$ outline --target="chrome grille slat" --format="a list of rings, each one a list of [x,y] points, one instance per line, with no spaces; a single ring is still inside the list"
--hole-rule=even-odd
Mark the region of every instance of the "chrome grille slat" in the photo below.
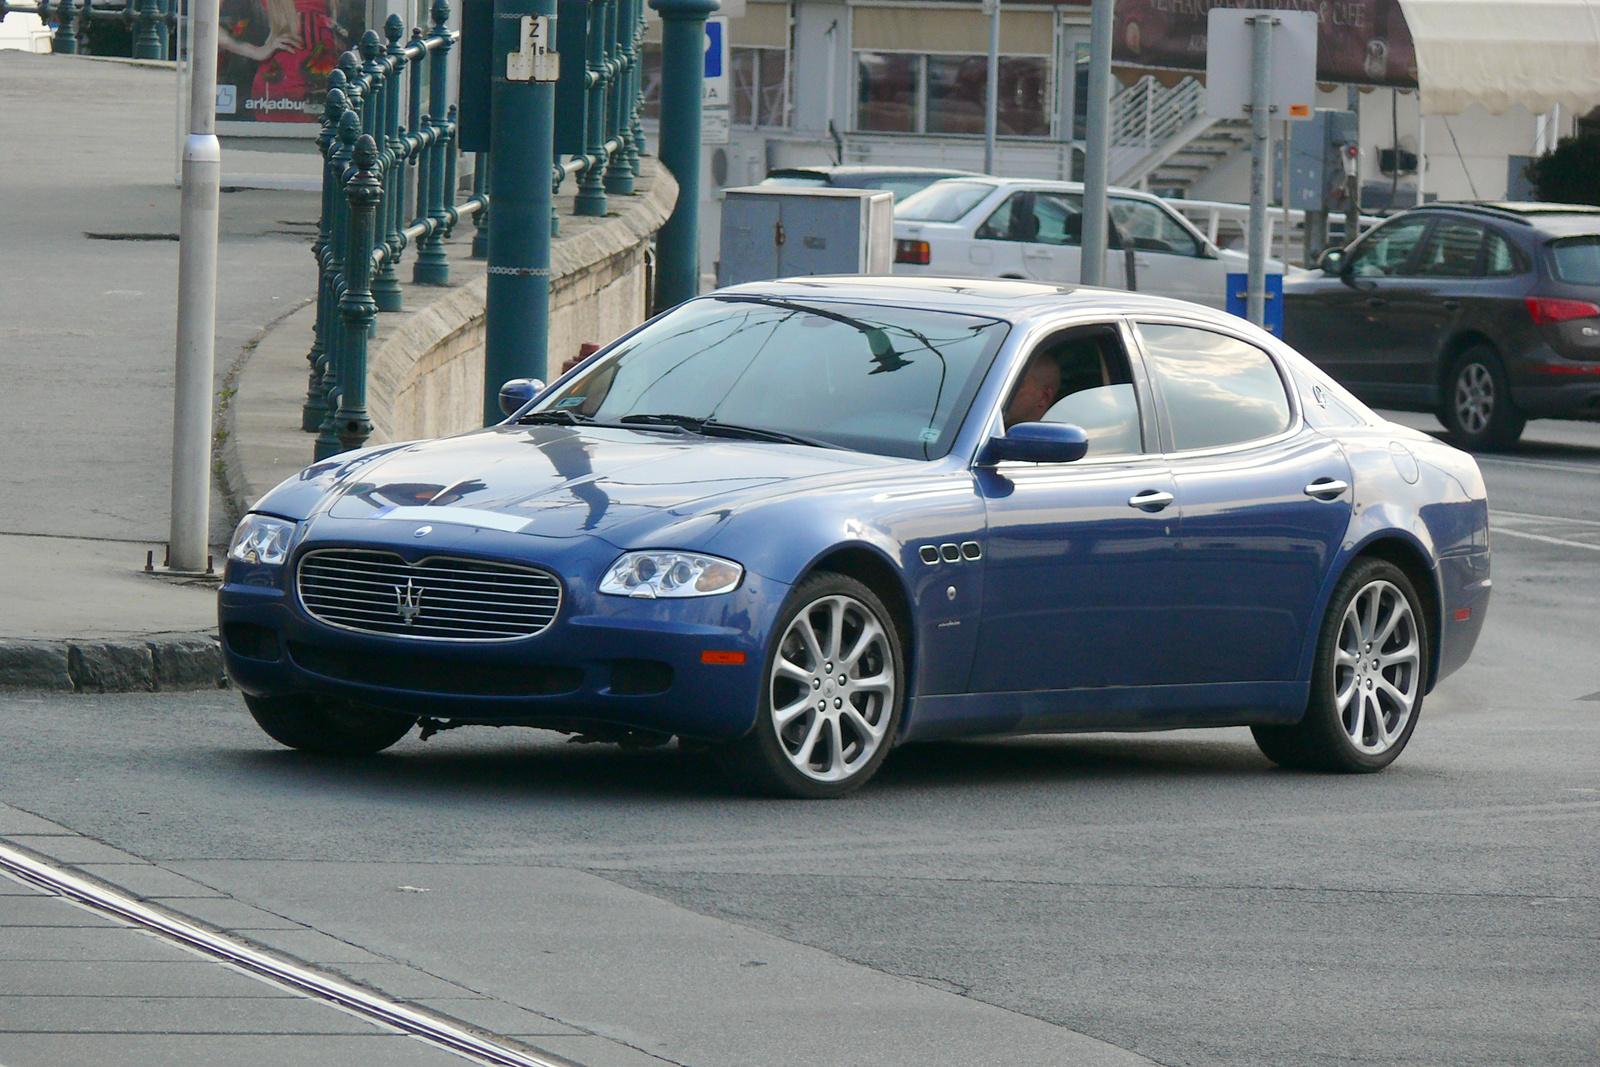
[[[297,563],[296,590],[302,608],[315,619],[333,626],[386,636],[441,640],[506,641],[534,636],[548,628],[559,611],[563,593],[558,579],[543,570],[483,560],[434,556],[409,565],[397,554],[359,549],[321,549],[304,554]],[[402,614],[400,593],[409,582],[413,591],[411,604],[419,609],[408,623]]]

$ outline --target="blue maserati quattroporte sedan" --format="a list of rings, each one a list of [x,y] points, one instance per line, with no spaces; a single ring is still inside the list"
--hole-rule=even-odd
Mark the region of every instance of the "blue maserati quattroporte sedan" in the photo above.
[[[1294,351],[1239,319],[1170,299],[1017,281],[879,277],[802,279],[735,287],[687,302],[621,338],[551,384],[508,382],[511,413],[501,425],[444,439],[368,448],[316,464],[268,493],[241,522],[229,550],[219,612],[227,670],[262,728],[283,744],[320,753],[371,754],[422,727],[519,724],[635,744],[681,739],[710,747],[730,774],[761,791],[823,798],[859,788],[898,743],[968,735],[1249,725],[1264,754],[1282,765],[1351,772],[1384,768],[1411,738],[1426,693],[1470,656],[1490,594],[1486,491],[1474,459],[1421,433],[1384,421]]]

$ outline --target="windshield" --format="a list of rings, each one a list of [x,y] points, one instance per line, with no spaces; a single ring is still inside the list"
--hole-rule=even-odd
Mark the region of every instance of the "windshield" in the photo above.
[[[946,223],[959,220],[996,188],[991,183],[948,179],[935,182],[897,204],[894,210],[894,217],[899,220],[939,222]]]
[[[582,376],[550,396],[523,419],[570,419],[604,424],[650,425],[765,439],[793,439],[902,458],[935,459],[946,454],[978,386],[1009,328],[995,319],[935,311],[824,301],[729,295],[694,300],[665,315],[628,338]]]
[[[1555,276],[1563,282],[1586,285],[1600,285],[1600,235],[1586,235],[1554,241],[1549,245]]]

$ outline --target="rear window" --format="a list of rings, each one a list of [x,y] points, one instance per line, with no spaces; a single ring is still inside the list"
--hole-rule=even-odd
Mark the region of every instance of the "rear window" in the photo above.
[[[1552,271],[1559,280],[1567,283],[1587,285],[1600,285],[1600,235],[1585,235],[1553,241],[1548,247],[1551,255]]]
[[[996,187],[988,183],[953,180],[937,181],[899,203],[894,210],[895,219],[947,223],[959,220],[990,194]]]

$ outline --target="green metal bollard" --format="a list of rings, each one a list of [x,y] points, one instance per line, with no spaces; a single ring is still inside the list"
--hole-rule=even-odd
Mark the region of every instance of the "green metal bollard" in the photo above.
[[[350,214],[345,259],[345,287],[338,308],[349,344],[342,359],[340,401],[335,419],[337,436],[342,452],[362,447],[373,430],[366,407],[367,337],[378,311],[370,291],[378,209],[383,199],[383,185],[378,171],[379,153],[374,137],[363,134],[356,143],[351,175],[344,188]]]
[[[698,254],[701,115],[705,44],[705,18],[718,9],[717,0],[649,0],[662,17],[662,75],[659,159],[678,182],[678,195],[673,212],[658,234],[655,309],[666,310],[699,294]]]
[[[57,54],[76,54],[78,47],[74,31],[75,13],[75,0],[61,0],[56,8],[57,28],[51,40],[51,51]]]
[[[497,400],[500,386],[510,378],[547,378],[550,289],[550,222],[553,199],[551,175],[554,169],[555,31],[556,0],[495,0],[492,65],[491,173],[494,219],[489,238],[485,330],[484,423],[489,426],[504,419]],[[521,59],[522,18],[542,20],[549,53],[530,70]]]
[[[459,125],[457,105],[451,104],[448,110],[446,120],[448,131],[444,149],[445,168],[444,187],[447,191],[444,216],[445,220],[443,237],[447,239],[452,236],[459,217],[456,201],[459,183],[458,163],[459,159],[458,138]]]
[[[379,165],[384,185],[384,196],[378,215],[378,240],[387,250],[387,255],[372,284],[372,294],[380,312],[398,312],[404,308],[396,267],[402,247],[398,206],[401,196],[401,181],[403,153],[399,123],[400,97],[399,93],[400,77],[405,65],[403,40],[404,26],[398,15],[391,14],[384,23],[384,33],[387,40],[382,66],[382,87],[384,124],[381,131],[383,142]]]
[[[633,0],[637,11],[637,19],[634,25],[634,59],[631,82],[627,94],[631,117],[628,156],[629,165],[636,180],[641,173],[640,158],[645,152],[645,143],[642,119],[643,78],[641,44],[647,27],[642,0]]]
[[[163,58],[164,44],[159,27],[161,22],[160,0],[138,0],[138,32],[132,44],[132,58],[158,60]]]
[[[629,155],[631,148],[631,102],[632,68],[635,52],[633,41],[637,18],[634,13],[636,0],[614,0],[615,20],[613,33],[614,49],[611,107],[608,123],[611,138],[618,140],[619,147],[609,158],[605,176],[605,187],[608,193],[628,195],[634,192],[634,174]]]
[[[319,430],[325,414],[323,377],[326,363],[326,337],[330,306],[331,277],[328,260],[333,215],[331,201],[339,187],[331,163],[334,142],[339,121],[345,107],[343,71],[336,69],[329,74],[329,84],[317,145],[323,161],[322,198],[317,237],[313,241],[312,252],[318,268],[317,308],[312,344],[307,356],[310,367],[306,400],[303,404],[301,430],[313,434]]]
[[[585,58],[587,92],[585,96],[586,113],[584,155],[586,164],[578,177],[578,189],[574,201],[574,214],[582,216],[604,216],[607,210],[607,200],[601,173],[601,163],[605,154],[606,131],[605,127],[606,97],[605,31],[607,0],[591,0],[586,11],[587,24]]]
[[[320,460],[339,453],[342,449],[337,432],[336,415],[340,406],[346,354],[350,343],[349,332],[341,315],[330,314],[326,340],[327,360],[324,371],[324,416],[314,448],[314,458]],[[349,206],[347,196],[337,194],[333,197],[334,219],[330,239],[330,305],[335,311],[342,302],[346,284],[345,274],[349,227]],[[354,148],[361,135],[359,112],[354,105],[340,117],[337,142],[331,166],[339,178],[335,188],[341,193],[350,168]],[[353,93],[357,87],[352,83],[348,88]]]
[[[431,10],[434,26],[431,38],[439,40],[428,56],[427,68],[429,75],[428,128],[433,141],[424,152],[420,167],[427,170],[427,217],[434,223],[429,233],[421,240],[413,272],[414,283],[444,286],[449,283],[449,262],[443,246],[444,230],[448,220],[445,210],[447,196],[453,203],[453,191],[445,188],[446,173],[445,156],[449,146],[446,127],[447,117],[449,31],[446,24],[451,10],[447,0],[434,0]],[[423,206],[419,201],[419,216]]]

